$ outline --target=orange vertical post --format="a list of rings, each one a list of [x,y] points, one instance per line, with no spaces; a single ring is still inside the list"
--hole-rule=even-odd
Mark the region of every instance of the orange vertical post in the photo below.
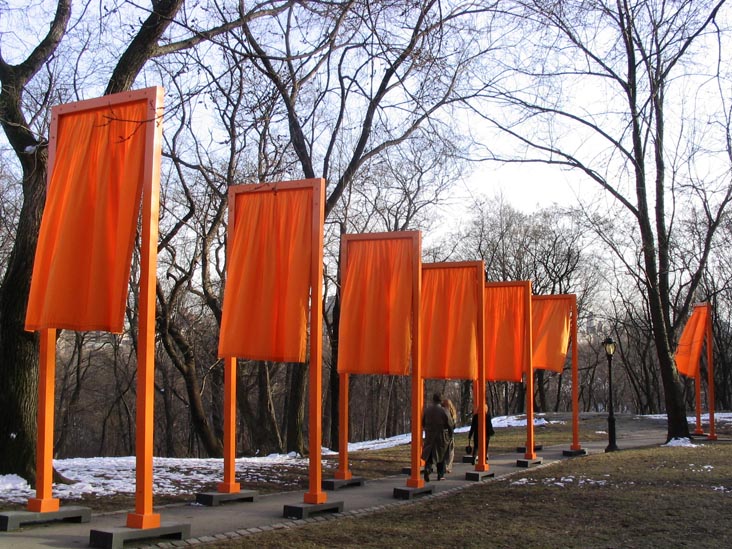
[[[571,357],[572,369],[572,413],[573,440],[570,448],[574,451],[581,450],[581,445],[579,439],[579,386],[578,363],[578,347],[577,342],[578,318],[577,299],[575,294],[570,295],[571,303],[572,318],[571,323],[571,339],[572,353]]]
[[[695,379],[695,406],[696,426],[694,434],[699,435],[703,435],[704,433],[702,426],[701,411],[702,406],[701,391],[701,375],[700,368],[697,364]]]
[[[224,438],[223,442],[224,450],[224,481],[218,484],[217,490],[222,493],[238,493],[240,490],[240,485],[236,480],[235,466],[236,452],[236,371],[237,360],[236,357],[228,357],[224,359],[225,373],[224,404]]]
[[[406,482],[407,487],[420,488],[424,486],[424,481],[420,475],[421,466],[422,436],[423,386],[421,358],[421,324],[420,315],[422,270],[421,265],[421,233],[417,233],[413,241],[413,284],[412,307],[412,390],[411,394],[412,404],[412,433],[411,456],[411,467],[410,476]]]
[[[224,359],[224,438],[223,442],[224,448],[224,480],[217,485],[217,490],[222,493],[238,493],[240,489],[240,484],[236,482],[235,465],[236,441],[236,401],[237,397],[236,382],[236,375],[237,359],[234,355]],[[230,187],[228,195],[229,220],[227,228],[227,235],[229,243],[233,241],[236,216],[236,194]],[[227,247],[227,261],[229,252]]]
[[[526,376],[526,406],[527,428],[527,436],[525,454],[525,459],[536,459],[536,454],[534,448],[534,409],[533,402],[534,380],[533,362],[532,355],[533,355],[532,326],[531,285],[529,281],[526,295],[527,303],[525,309],[526,313],[525,322],[526,328],[525,336],[528,340],[527,362],[524,367],[524,371]]]
[[[707,438],[710,440],[717,440],[715,428],[715,397],[714,374],[713,345],[712,316],[711,304],[706,304],[708,312],[707,316],[706,337],[707,355],[708,377],[708,388],[707,392],[709,415],[709,433]]]
[[[485,359],[486,352],[485,343],[485,292],[484,267],[481,267],[476,281],[479,300],[477,329],[478,333],[476,338],[477,346],[478,370],[478,378],[475,407],[478,414],[478,438],[479,444],[476,450],[478,458],[475,467],[475,471],[488,471],[490,467],[486,460],[487,449],[486,432],[486,416],[485,412],[486,398],[486,382]]]
[[[156,528],[160,526],[160,515],[153,512],[152,482],[153,458],[155,346],[155,302],[160,184],[160,155],[153,152],[160,149],[162,138],[162,113],[163,95],[163,88],[157,87],[156,98],[150,119],[155,121],[147,124],[148,143],[154,143],[145,154],[145,183],[143,189],[142,212],[142,231],[140,261],[138,344],[137,357],[138,364],[137,379],[136,440],[136,491],[135,512],[127,515],[127,526],[133,528]]]
[[[48,328],[39,331],[40,345],[37,426],[36,477],[36,498],[28,499],[27,510],[35,512],[51,512],[58,511],[60,507],[59,500],[52,497],[52,480],[53,468],[52,464],[53,454],[55,373],[56,341],[56,328]]]
[[[322,428],[322,313],[323,269],[323,237],[325,190],[324,179],[319,179],[313,186],[312,247],[311,276],[310,325],[309,422],[309,490],[304,496],[304,503],[315,504],[325,503],[327,499],[326,493],[322,491],[322,471],[321,460]]]
[[[339,466],[334,475],[336,479],[348,480],[352,478],[352,473],[349,469],[348,462],[348,444],[349,430],[348,426],[349,416],[348,412],[349,408],[349,381],[350,377],[348,373],[339,374]]]
[[[349,469],[348,462],[349,410],[349,384],[350,376],[346,373],[341,373],[339,378],[339,466],[334,475],[336,479],[347,480],[352,479],[352,474]],[[341,240],[340,257],[341,280],[345,279],[348,257],[348,245],[346,240]]]

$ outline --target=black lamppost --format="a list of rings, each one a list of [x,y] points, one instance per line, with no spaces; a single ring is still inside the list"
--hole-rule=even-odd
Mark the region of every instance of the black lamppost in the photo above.
[[[613,402],[612,379],[612,360],[616,345],[612,338],[608,336],[602,343],[606,353],[608,364],[609,396],[608,425],[609,443],[604,452],[609,452],[618,450],[616,443],[616,434]]]

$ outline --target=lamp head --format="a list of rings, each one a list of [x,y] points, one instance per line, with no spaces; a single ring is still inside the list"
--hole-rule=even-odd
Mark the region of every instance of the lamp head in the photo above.
[[[605,339],[602,343],[603,346],[608,357],[612,357],[614,353],[616,348],[616,344],[612,338],[608,336]]]

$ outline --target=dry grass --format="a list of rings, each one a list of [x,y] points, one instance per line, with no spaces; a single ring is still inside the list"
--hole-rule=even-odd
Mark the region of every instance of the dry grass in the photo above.
[[[357,518],[345,518],[333,523],[308,525],[294,529],[258,534],[228,542],[208,545],[220,549],[266,547],[299,548],[322,547],[389,547],[420,548],[424,546],[474,548],[637,548],[674,547],[716,548],[732,546],[729,524],[732,517],[732,444],[719,442],[691,448],[658,447],[595,455],[561,462],[548,467],[528,470],[510,477],[469,487],[446,497],[434,497]],[[384,452],[372,453],[354,459],[354,466],[365,467],[378,463],[385,467],[398,462],[399,452],[408,458],[408,446]],[[508,447],[513,445],[512,435],[522,444],[522,433],[506,434]]]

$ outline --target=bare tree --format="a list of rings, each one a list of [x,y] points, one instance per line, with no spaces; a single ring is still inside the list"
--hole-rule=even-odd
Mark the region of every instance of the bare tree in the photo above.
[[[298,160],[300,174],[305,177],[323,177],[329,182],[325,216],[331,213],[365,165],[391,147],[403,142],[428,122],[444,126],[438,115],[468,93],[468,69],[483,52],[478,42],[475,15],[489,8],[468,2],[448,7],[434,0],[405,5],[382,2],[355,1],[339,4],[304,3],[295,5],[285,13],[258,28],[245,23],[240,48],[276,88],[287,116],[288,136]],[[298,389],[290,392],[288,433],[302,433],[305,367],[295,365],[291,382]],[[288,441],[288,449],[302,451],[304,444],[302,437]],[[392,24],[394,20],[402,22],[398,29]]]
[[[635,255],[606,239],[605,243],[616,251],[625,269],[635,277],[647,304],[664,395],[669,437],[689,437],[681,385],[673,360],[675,331],[688,313],[707,261],[711,242],[732,197],[728,176],[722,171],[705,178],[701,187],[688,176],[700,155],[690,155],[700,143],[686,140],[701,137],[691,130],[702,111],[712,114],[706,102],[716,82],[714,66],[703,79],[695,78],[701,64],[688,70],[690,64],[709,54],[709,39],[725,1],[686,1],[671,3],[660,0],[633,1],[562,2],[542,1],[516,2],[512,14],[525,26],[527,41],[509,62],[514,69],[506,72],[500,87],[492,87],[491,108],[484,104],[474,112],[490,123],[519,154],[495,149],[487,156],[501,161],[540,162],[580,171],[629,215],[638,245]],[[703,213],[703,252],[695,260],[682,289],[673,277],[673,243],[683,198],[684,207],[695,200]],[[516,116],[499,118],[497,105]],[[598,234],[607,234],[599,217],[595,217]],[[693,105],[694,97],[705,98]]]
[[[0,123],[21,165],[22,171],[23,201],[18,221],[17,231],[0,291],[0,397],[5,403],[5,411],[0,422],[0,472],[17,474],[31,480],[35,480],[35,454],[38,356],[36,337],[23,329],[32,265],[45,195],[47,151],[45,140],[36,134],[23,107],[23,90],[53,55],[64,35],[71,15],[71,0],[60,0],[48,32],[21,63],[10,65],[0,53]]]
[[[66,34],[71,16],[71,1],[58,0],[55,14],[48,31],[22,62],[12,65],[0,56],[0,123],[22,167],[23,201],[18,222],[17,232],[0,292],[0,394],[8,409],[0,424],[0,472],[17,473],[32,481],[35,477],[35,458],[38,352],[36,338],[23,330],[33,261],[45,196],[46,181],[47,143],[41,133],[33,131],[33,119],[28,120],[28,111],[24,96],[42,68],[52,69],[54,55]],[[161,53],[159,42],[183,4],[183,0],[158,0],[141,24],[126,51],[120,56],[105,93],[114,93],[128,89],[150,57]],[[34,104],[35,114],[47,117],[55,88],[52,78],[40,103]]]

